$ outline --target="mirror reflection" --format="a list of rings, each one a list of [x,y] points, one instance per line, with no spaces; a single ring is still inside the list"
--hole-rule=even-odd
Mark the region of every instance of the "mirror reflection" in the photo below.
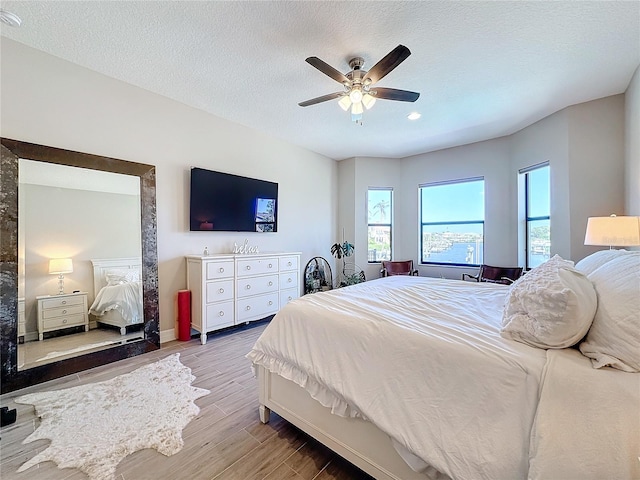
[[[136,176],[22,159],[19,159],[18,218],[18,371],[103,349],[144,338],[141,272],[141,217],[140,178]]]

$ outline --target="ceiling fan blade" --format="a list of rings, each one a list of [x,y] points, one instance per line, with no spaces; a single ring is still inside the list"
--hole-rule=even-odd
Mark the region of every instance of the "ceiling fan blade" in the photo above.
[[[398,101],[410,102],[414,102],[420,97],[420,93],[403,90],[394,89],[390,88],[378,88],[372,89],[372,91],[375,91],[375,98],[380,99],[384,99]]]
[[[345,92],[337,92],[318,97],[302,102],[297,105],[304,107],[331,100],[343,96]]]
[[[308,57],[305,61],[328,76],[340,83],[350,83],[349,79],[342,73],[336,69],[320,59],[316,57]]]
[[[372,67],[367,73],[365,79],[369,79],[373,85],[394,69],[408,57],[411,53],[407,46],[399,45]]]

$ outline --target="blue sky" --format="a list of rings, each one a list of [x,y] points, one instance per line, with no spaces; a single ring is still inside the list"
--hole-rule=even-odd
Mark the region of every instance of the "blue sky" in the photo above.
[[[422,189],[422,222],[477,221],[484,221],[484,190],[485,186],[483,180],[476,180],[467,182],[439,185]],[[530,200],[530,210],[529,215],[533,217],[550,215],[550,191],[549,166],[529,172]],[[453,226],[448,230],[456,231]]]
[[[422,221],[427,223],[436,222],[484,221],[484,212],[485,186],[483,180],[473,180],[465,182],[437,185],[422,189]],[[533,217],[550,215],[550,189],[549,166],[529,171],[529,206],[530,210],[529,215]],[[386,213],[386,218],[382,219],[377,211],[373,207],[382,200],[389,200],[391,196],[390,190],[381,190],[369,189],[368,197],[369,222],[385,222],[389,219],[391,208]],[[458,227],[452,225],[447,227],[444,231],[465,232],[478,230],[467,225]],[[443,231],[442,227],[428,228],[428,231]],[[479,231],[483,228],[479,226]]]

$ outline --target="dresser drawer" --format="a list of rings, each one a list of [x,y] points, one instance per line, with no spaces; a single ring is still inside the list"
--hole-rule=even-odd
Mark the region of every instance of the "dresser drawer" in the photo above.
[[[228,278],[233,277],[234,273],[234,264],[233,260],[226,260],[228,261],[210,262],[206,262],[206,280],[212,280],[224,278]]]
[[[229,301],[216,304],[208,305],[206,308],[206,325],[207,331],[234,325],[234,305],[233,301]]]
[[[233,279],[227,279],[229,280],[224,280],[212,282],[208,282],[206,285],[206,303],[209,303],[233,299],[233,291],[234,283]]]
[[[42,312],[42,317],[45,321],[56,318],[69,316],[77,314],[84,315],[84,305],[80,305],[76,305],[54,308],[44,309]]]
[[[278,274],[274,275],[267,275],[256,277],[238,279],[237,282],[238,287],[237,294],[238,297],[245,297],[278,291]]]
[[[298,256],[287,256],[285,257],[279,257],[279,270],[281,271],[298,270]]]
[[[265,257],[267,258],[251,259],[246,259],[238,260],[238,269],[237,273],[238,277],[270,273],[274,273],[278,271],[278,258]]]
[[[276,313],[279,307],[279,296],[278,292],[270,294],[247,298],[241,299],[238,300],[238,309],[237,316],[239,322],[249,320],[261,318]]]
[[[295,272],[281,273],[279,276],[279,285],[280,289],[284,289],[293,288],[298,286],[298,276],[297,271]]]
[[[57,330],[57,329],[75,326],[78,325],[85,325],[85,314],[74,314],[76,315],[59,316],[44,320],[43,331]]]
[[[65,296],[57,298],[42,300],[42,308],[46,310],[47,309],[59,307],[66,307],[74,305],[78,305],[83,306],[85,297],[83,295],[75,295],[71,296]]]
[[[280,295],[280,303],[279,307],[282,308],[289,302],[299,297],[299,289],[297,288],[292,288],[294,289],[281,290]]]

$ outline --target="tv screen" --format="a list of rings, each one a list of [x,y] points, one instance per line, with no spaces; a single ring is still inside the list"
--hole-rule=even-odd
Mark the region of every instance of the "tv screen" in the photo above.
[[[273,232],[277,232],[277,212],[278,184],[276,183],[198,168],[191,168],[190,216],[190,231],[197,231]]]

